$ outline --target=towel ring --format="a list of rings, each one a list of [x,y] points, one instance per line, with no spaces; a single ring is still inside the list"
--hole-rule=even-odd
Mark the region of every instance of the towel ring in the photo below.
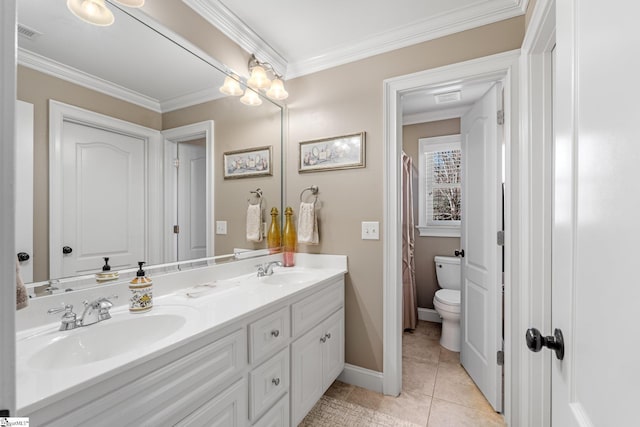
[[[250,205],[261,205],[262,203],[263,192],[262,191],[260,188],[255,189],[257,190],[251,191],[249,192],[254,195],[257,200],[257,203],[251,203],[252,201],[250,197],[248,200],[247,200]]]
[[[317,201],[318,197],[319,188],[317,185],[313,185],[311,186],[306,188],[302,190],[302,191],[300,194],[300,202],[303,202],[303,196],[306,191],[310,191],[315,197],[314,203]]]

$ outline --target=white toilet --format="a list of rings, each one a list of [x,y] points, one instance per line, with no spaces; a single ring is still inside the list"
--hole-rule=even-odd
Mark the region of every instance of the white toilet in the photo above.
[[[461,344],[460,341],[461,336],[460,319],[461,295],[461,283],[460,258],[444,256],[435,256],[434,260],[436,269],[437,280],[441,289],[436,292],[433,302],[436,311],[442,319],[442,330],[440,344],[449,350],[459,352]]]

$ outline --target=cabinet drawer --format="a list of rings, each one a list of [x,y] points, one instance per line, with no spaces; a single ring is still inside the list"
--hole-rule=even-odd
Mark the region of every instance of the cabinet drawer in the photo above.
[[[290,335],[290,326],[289,307],[285,308],[270,314],[254,322],[249,325],[249,355],[250,363],[254,363],[285,345]]]
[[[296,337],[303,332],[318,324],[326,317],[344,304],[344,280],[340,281],[292,305],[293,336]]]
[[[268,408],[272,405],[288,390],[289,384],[289,355],[288,348],[286,348],[252,371],[250,375],[250,419],[255,420]]]
[[[289,394],[287,393],[257,422],[254,425],[254,427],[289,427]]]
[[[228,427],[245,426],[247,422],[246,417],[247,396],[246,391],[246,382],[244,378],[239,381],[199,408],[176,424],[176,426],[185,427],[196,427],[200,426],[205,427]]]

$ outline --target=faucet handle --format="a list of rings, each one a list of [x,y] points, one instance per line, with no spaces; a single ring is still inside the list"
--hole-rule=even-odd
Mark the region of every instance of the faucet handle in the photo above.
[[[74,329],[77,325],[77,318],[76,313],[73,312],[73,305],[68,304],[63,307],[52,308],[47,311],[48,314],[52,314],[59,313],[65,311],[61,319],[61,324],[58,330],[62,331]]]
[[[73,307],[73,305],[69,304],[68,304],[63,307],[56,307],[48,309],[47,312],[49,314],[54,314],[59,313],[64,311],[66,315],[66,313],[72,313]]]

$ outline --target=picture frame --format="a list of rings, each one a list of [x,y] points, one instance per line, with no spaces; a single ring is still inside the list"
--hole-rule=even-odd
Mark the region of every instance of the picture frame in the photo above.
[[[272,159],[272,146],[262,146],[240,150],[223,152],[223,163],[224,179],[232,179],[269,176],[273,176]]]
[[[299,173],[349,169],[366,167],[366,144],[365,131],[362,132],[334,137],[301,142],[299,144]]]

